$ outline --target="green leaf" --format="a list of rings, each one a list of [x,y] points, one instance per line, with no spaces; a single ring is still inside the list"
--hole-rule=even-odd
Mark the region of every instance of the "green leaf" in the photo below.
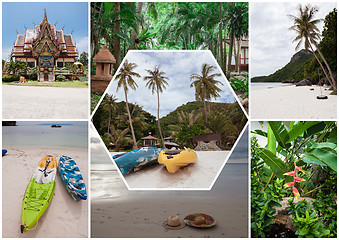
[[[271,125],[268,125],[267,136],[267,144],[266,148],[271,151],[275,156],[276,154],[276,139],[274,134],[270,126]]]
[[[274,134],[279,145],[284,148],[287,149],[291,147],[291,145],[292,144],[288,143],[289,139],[289,133],[287,128],[282,121],[269,121],[268,123],[272,130]]]
[[[259,148],[260,154],[262,158],[264,161],[277,176],[277,177],[282,178],[284,173],[287,172],[287,167],[285,163],[279,158],[269,150],[265,148]]]
[[[310,151],[304,156],[308,157],[310,156],[316,158],[328,166],[335,171],[337,171],[337,154],[332,152],[325,149],[314,149]]]
[[[329,142],[323,142],[319,143],[314,143],[316,144],[312,145],[312,149],[316,149],[317,148],[321,149],[325,149],[333,151],[336,151],[337,145],[333,143]]]
[[[292,142],[294,139],[298,137],[303,135],[306,130],[311,127],[320,122],[318,121],[301,121],[303,122],[296,121],[292,127],[290,127],[289,136],[289,138],[288,143]]]
[[[261,130],[257,129],[251,132],[254,133],[264,137],[267,137],[267,133]]]
[[[325,122],[317,122],[316,124],[310,127],[305,131],[304,136],[306,138],[319,132],[323,131],[328,124],[325,124]]]
[[[300,230],[298,232],[299,235],[305,235],[309,233],[309,226],[306,226],[304,227]]]
[[[303,181],[299,183],[302,183],[303,185],[307,185],[306,186],[314,188],[314,184],[310,182],[306,181]]]
[[[317,159],[317,158],[310,155],[306,155],[302,157],[302,161],[306,163],[317,164],[321,166],[326,166],[326,164],[325,164],[321,161]]]

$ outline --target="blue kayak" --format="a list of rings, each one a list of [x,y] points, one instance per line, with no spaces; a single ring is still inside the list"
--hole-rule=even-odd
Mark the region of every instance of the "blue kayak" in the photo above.
[[[7,150],[6,149],[2,149],[2,156],[4,156],[7,152]]]
[[[122,174],[127,174],[136,171],[145,166],[153,163],[157,162],[158,157],[160,152],[162,149],[154,147],[142,147],[142,148],[134,150],[117,157],[113,156],[113,158],[118,167]]]
[[[87,196],[85,184],[81,173],[75,161],[71,158],[66,156],[63,156],[59,158],[58,171],[62,181],[68,192],[74,200],[78,201],[87,199]]]

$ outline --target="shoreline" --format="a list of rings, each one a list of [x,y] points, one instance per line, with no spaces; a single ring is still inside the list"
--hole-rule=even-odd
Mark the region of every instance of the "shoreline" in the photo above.
[[[299,86],[291,85],[293,86],[274,87],[274,88],[255,90],[251,91],[250,96],[251,99],[250,104],[250,110],[252,119],[297,119],[295,118],[304,119],[335,119],[337,115],[337,95],[329,95],[333,90],[326,90],[322,86],[322,94],[328,96],[328,99],[324,100],[320,100],[316,98],[320,93],[320,87],[315,85],[309,86]]]

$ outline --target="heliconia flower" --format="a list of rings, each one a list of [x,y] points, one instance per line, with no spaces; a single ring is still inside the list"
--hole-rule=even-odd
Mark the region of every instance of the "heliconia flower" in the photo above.
[[[289,182],[285,184],[284,183],[284,188],[290,187],[294,186],[294,182]]]
[[[300,196],[299,192],[298,192],[297,188],[293,187],[293,192],[294,196],[298,199]]]
[[[294,171],[289,172],[285,173],[282,175],[293,176],[294,175]]]
[[[306,171],[301,168],[297,166],[295,166],[295,169],[304,173],[305,175]]]
[[[307,181],[305,179],[298,177],[293,178],[295,179],[295,181],[299,182],[303,181]]]

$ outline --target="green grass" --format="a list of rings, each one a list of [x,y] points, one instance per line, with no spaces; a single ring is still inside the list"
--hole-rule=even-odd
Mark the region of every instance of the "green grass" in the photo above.
[[[12,82],[8,83],[3,82],[4,85],[23,86],[34,86],[53,87],[57,87],[74,88],[87,88],[88,86],[88,82],[79,81],[75,81],[55,82],[46,82],[32,81],[28,81],[25,83],[16,83]]]

